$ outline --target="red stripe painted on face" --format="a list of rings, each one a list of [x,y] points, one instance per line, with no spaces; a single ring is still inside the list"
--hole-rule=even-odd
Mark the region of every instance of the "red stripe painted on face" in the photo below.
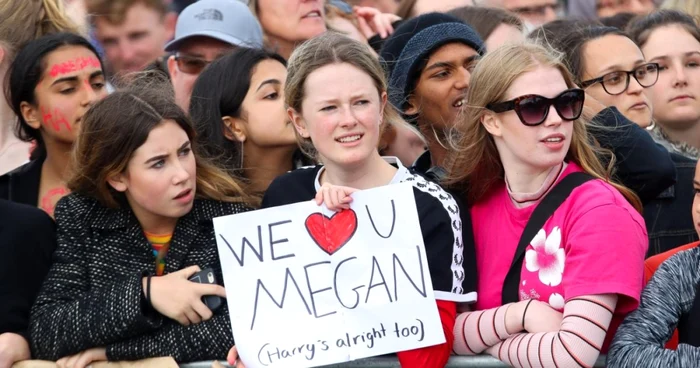
[[[80,57],[78,58],[54,65],[50,68],[49,75],[54,78],[68,73],[84,70],[86,68],[90,67],[101,68],[100,62],[97,58],[93,57]]]
[[[43,108],[41,108],[42,115],[42,119],[46,125],[51,127],[57,132],[61,130],[61,126],[62,124],[69,133],[72,129],[69,123],[66,118],[63,114],[58,108],[54,108],[53,112]]]

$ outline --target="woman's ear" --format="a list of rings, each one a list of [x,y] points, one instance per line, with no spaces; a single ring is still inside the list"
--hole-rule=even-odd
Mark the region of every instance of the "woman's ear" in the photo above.
[[[108,177],[107,181],[110,186],[115,190],[119,192],[125,192],[128,188],[128,181],[124,174],[120,173],[121,174],[116,174],[109,177]]]
[[[384,116],[384,111],[386,108],[388,97],[388,96],[386,91],[383,91],[380,96],[380,121],[381,123]]]
[[[502,126],[501,122],[495,114],[491,112],[486,112],[480,119],[481,123],[490,134],[494,136],[501,137],[502,135]]]
[[[31,128],[39,130],[41,126],[41,122],[39,119],[39,112],[37,108],[27,102],[23,101],[20,105],[20,109],[23,118]]]
[[[247,138],[247,131],[246,124],[240,119],[234,118],[230,116],[222,116],[223,128],[223,133],[225,137],[229,140],[244,143]]]
[[[304,138],[309,138],[310,136],[307,129],[305,120],[304,120],[303,116],[294,109],[290,107],[287,110],[288,115],[299,135]]]

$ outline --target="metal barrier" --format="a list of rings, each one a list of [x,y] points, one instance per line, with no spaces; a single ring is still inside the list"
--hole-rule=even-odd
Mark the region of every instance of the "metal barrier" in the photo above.
[[[507,367],[509,366],[490,356],[481,355],[483,356],[475,356],[451,357],[445,368],[468,368],[475,367],[482,368],[494,368]],[[400,368],[400,364],[396,358],[386,357],[379,357],[377,358],[368,358],[341,364],[325,366],[331,368]],[[214,362],[198,362],[179,365],[182,368],[211,368]],[[594,367],[599,368],[604,368],[606,357],[600,356]],[[224,366],[228,368],[232,368],[228,365]]]

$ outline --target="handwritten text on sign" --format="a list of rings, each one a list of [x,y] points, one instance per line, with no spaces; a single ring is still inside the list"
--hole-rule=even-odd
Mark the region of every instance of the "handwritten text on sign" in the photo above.
[[[412,187],[406,183],[353,193],[352,209],[335,213],[322,209],[312,201],[218,218],[214,222],[235,340],[242,359],[247,367],[311,367],[436,345],[445,341],[433,293]]]

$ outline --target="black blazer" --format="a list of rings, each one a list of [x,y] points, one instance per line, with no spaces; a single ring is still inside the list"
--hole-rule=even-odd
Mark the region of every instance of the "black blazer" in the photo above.
[[[20,334],[29,340],[28,331],[30,310],[51,265],[51,257],[56,245],[54,224],[52,219],[43,211],[37,208],[7,201],[0,199],[0,268],[0,334],[9,332]]]
[[[5,199],[13,202],[22,203],[37,208],[38,202],[42,166],[46,156],[42,156],[29,162],[10,172],[0,176],[0,199]]]
[[[57,245],[53,264],[32,310],[30,323],[32,352],[37,359],[55,360],[93,347],[106,347],[108,360],[132,360],[161,356],[171,356],[178,362],[224,359],[234,342],[226,302],[209,321],[187,327],[158,313],[149,306],[143,295],[142,277],[155,271],[155,257],[139,223],[130,209],[112,209],[104,207],[94,199],[74,193],[61,199],[56,207]],[[219,281],[223,280],[213,228],[212,218],[247,211],[244,205],[197,199],[191,211],[177,222],[166,259],[165,272],[171,273],[192,265],[213,268]]]

